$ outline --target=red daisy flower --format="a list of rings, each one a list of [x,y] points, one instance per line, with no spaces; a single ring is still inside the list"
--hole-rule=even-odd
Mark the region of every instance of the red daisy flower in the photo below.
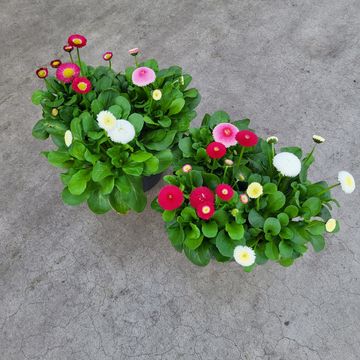
[[[70,36],[69,36],[68,40],[68,44],[73,46],[74,47],[80,48],[84,47],[87,43],[87,39],[83,36],[79,34],[74,34]]]
[[[221,184],[217,186],[215,190],[216,193],[219,198],[225,201],[227,201],[231,200],[234,194],[234,191],[230,185],[226,184]]]
[[[226,147],[222,143],[216,142],[212,142],[207,146],[206,151],[209,157],[213,159],[217,159],[223,157],[226,153]]]
[[[179,208],[182,204],[184,200],[183,192],[180,189],[180,188],[174,185],[165,185],[160,191],[158,197],[158,202],[161,207],[165,210],[173,210]]]
[[[74,79],[72,83],[72,89],[76,92],[81,94],[85,94],[88,93],[91,89],[92,88],[91,83],[87,78],[83,77],[78,77]]]
[[[190,205],[195,208],[201,204],[205,202],[214,202],[214,195],[212,191],[208,188],[204,186],[200,187],[198,187],[194,189],[191,193],[189,198],[190,202]]]
[[[43,79],[47,77],[48,75],[48,69],[46,67],[42,67],[36,70],[36,74],[39,78]]]
[[[107,52],[105,52],[102,57],[103,57],[104,60],[107,61],[111,60],[113,56],[113,53],[109,51]]]
[[[51,62],[50,64],[52,68],[58,68],[61,64],[62,63],[61,60],[57,59],[56,59],[52,61]]]
[[[236,138],[237,142],[242,146],[247,147],[251,147],[256,145],[258,141],[258,136],[254,133],[248,130],[242,130],[237,133]]]
[[[198,207],[196,209],[197,214],[199,218],[206,220],[210,219],[214,214],[215,210],[214,205],[212,202],[205,202],[205,203],[198,205]]]
[[[74,47],[71,45],[65,45],[63,48],[63,50],[70,53],[72,50],[73,52]]]
[[[78,65],[71,63],[63,63],[58,67],[56,71],[56,75],[57,79],[65,83],[71,83],[74,78],[78,77],[80,73],[80,69]]]

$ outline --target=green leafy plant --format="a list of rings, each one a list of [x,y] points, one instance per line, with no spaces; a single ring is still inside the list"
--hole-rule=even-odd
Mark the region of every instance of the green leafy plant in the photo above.
[[[68,44],[63,48],[70,54],[70,62],[64,63],[57,59],[51,62],[51,66],[56,68],[56,76],[49,76],[49,70],[44,67],[37,70],[38,77],[44,79],[46,88],[33,93],[31,102],[42,107],[42,118],[34,125],[32,133],[35,138],[44,140],[50,137],[57,148],[42,153],[52,165],[64,170],[60,177],[64,185],[62,200],[69,205],[77,205],[86,201],[90,209],[99,215],[113,209],[120,213],[125,213],[131,209],[141,213],[147,203],[142,184],[142,178],[161,173],[169,167],[173,160],[172,151],[196,115],[195,109],[201,98],[196,88],[189,88],[191,76],[183,73],[181,67],[175,66],[165,69],[159,69],[156,60],[150,59],[139,63],[137,59],[138,49],[133,49],[128,52],[135,57],[135,66],[127,67],[124,72],[115,72],[111,65],[112,53],[108,52],[102,56],[109,65],[95,67],[88,65],[81,60],[79,48],[87,44],[83,36],[75,34],[69,37]],[[75,62],[71,52],[76,47],[77,59]]]
[[[220,262],[236,261],[247,271],[253,270],[256,265],[261,265],[271,260],[288,267],[306,252],[310,243],[316,252],[322,250],[325,245],[325,232],[338,232],[340,223],[331,217],[332,203],[338,204],[331,194],[331,189],[340,184],[345,192],[350,193],[355,189],[354,178],[347,172],[339,172],[339,182],[331,186],[324,181],[311,182],[307,175],[309,168],[314,161],[314,152],[316,144],[325,141],[319,136],[314,135],[315,146],[310,153],[304,155],[300,147],[284,147],[276,150],[277,137],[271,137],[264,141],[248,128],[250,120],[244,119],[230,123],[230,117],[224,112],[217,112],[212,115],[205,115],[201,128],[193,128],[180,140],[173,173],[164,177],[164,181],[169,183],[161,189],[158,196],[151,204],[154,209],[161,212],[169,239],[176,250],[184,253],[190,261],[197,265],[204,266],[214,259]]]

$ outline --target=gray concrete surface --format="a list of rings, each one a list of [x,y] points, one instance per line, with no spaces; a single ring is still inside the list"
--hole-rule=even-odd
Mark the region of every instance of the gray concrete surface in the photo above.
[[[114,66],[121,68],[132,62],[125,51],[138,45],[147,57],[156,57],[163,66],[179,64],[192,74],[203,96],[199,114],[225,108],[234,119],[249,116],[261,136],[278,135],[281,145],[301,144],[310,149],[313,132],[324,136],[328,141],[318,149],[312,178],[334,180],[338,170],[347,169],[359,180],[360,60],[359,50],[360,28],[360,1],[326,0],[136,1],[58,1],[0,0],[1,83],[0,104],[1,193],[0,292],[0,360],[41,360],[174,359],[269,360],[355,360],[360,358],[360,282],[359,195],[346,196],[339,190],[334,191],[343,206],[334,214],[341,220],[342,232],[328,238],[326,250],[319,254],[309,253],[288,270],[272,264],[257,268],[252,274],[245,274],[235,265],[212,264],[205,268],[196,268],[171,248],[163,231],[161,218],[148,207],[144,213],[120,217],[113,213],[96,217],[86,207],[72,208],[63,205],[59,197],[61,188],[57,169],[52,168],[38,153],[49,145],[31,138],[31,128],[40,115],[39,109],[30,104],[30,93],[41,84],[34,76],[34,68],[62,54],[61,48],[68,34],[78,31],[88,37],[89,43],[82,56],[91,63],[98,64],[103,51],[111,50],[115,53]],[[148,195],[153,198],[161,184]]]

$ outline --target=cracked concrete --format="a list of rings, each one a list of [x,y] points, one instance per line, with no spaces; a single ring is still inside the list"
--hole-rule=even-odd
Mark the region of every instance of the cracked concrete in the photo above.
[[[205,268],[196,268],[172,249],[164,233],[160,216],[147,208],[144,214],[132,214],[123,218],[112,213],[96,217],[84,206],[76,208],[64,206],[59,196],[61,188],[57,169],[52,168],[38,153],[50,145],[31,138],[31,129],[41,111],[30,104],[29,97],[41,82],[33,76],[35,67],[63,55],[61,50],[68,33],[79,32],[87,36],[89,43],[82,55],[89,63],[98,64],[104,51],[113,50],[115,67],[122,68],[131,61],[126,52],[130,47],[139,46],[145,56],[157,58],[162,66],[178,64],[191,73],[203,97],[197,122],[204,113],[224,108],[235,119],[249,116],[261,136],[278,135],[281,145],[301,144],[309,150],[313,133],[318,133],[328,140],[318,148],[312,175],[314,179],[335,179],[338,170],[347,169],[360,181],[359,161],[360,71],[359,61],[360,5],[358,0],[338,0],[164,1],[89,1],[0,0],[1,47],[0,142],[1,155],[0,330],[0,358],[6,360],[71,360],[144,359],[299,360],[355,360],[360,358],[359,334],[360,330],[360,255],[358,191],[351,196],[334,191],[343,206],[334,213],[341,221],[341,232],[328,238],[326,250],[318,255],[311,251],[291,268],[285,269],[275,264],[258,267],[252,274],[244,274],[237,265],[212,264]],[[159,188],[160,184],[148,194],[151,199]]]

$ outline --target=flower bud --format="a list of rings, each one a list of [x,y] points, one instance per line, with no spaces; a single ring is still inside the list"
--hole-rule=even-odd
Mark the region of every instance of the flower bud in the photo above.
[[[278,142],[278,138],[275,136],[271,136],[267,138],[266,141],[270,144],[277,144]]]
[[[325,138],[321,137],[323,136],[317,135],[313,135],[313,137],[312,138],[315,143],[320,144],[325,142]]]
[[[240,200],[243,204],[247,204],[249,200],[248,196],[245,194],[241,194],[240,196]]]
[[[54,117],[56,117],[57,116],[59,112],[57,108],[53,108],[51,111],[51,115]]]
[[[184,173],[188,173],[192,170],[192,166],[189,164],[185,164],[182,168],[182,169]]]
[[[235,217],[239,214],[239,210],[235,208],[231,210],[231,215]]]
[[[227,166],[233,166],[234,162],[230,159],[225,159],[225,161],[224,161]]]
[[[113,53],[109,51],[107,52],[105,52],[102,57],[103,57],[103,60],[108,61],[110,61],[112,59],[113,55]]]
[[[134,48],[129,50],[128,49],[128,53],[133,56],[139,55],[137,54],[140,52],[139,48]]]
[[[63,48],[63,50],[70,53],[74,48],[72,45],[65,45]]]
[[[43,79],[47,77],[48,75],[48,69],[46,67],[42,67],[36,70],[36,74],[39,78]]]
[[[61,64],[62,63],[61,60],[57,59],[56,59],[52,61],[51,62],[50,64],[52,68],[58,68]]]

